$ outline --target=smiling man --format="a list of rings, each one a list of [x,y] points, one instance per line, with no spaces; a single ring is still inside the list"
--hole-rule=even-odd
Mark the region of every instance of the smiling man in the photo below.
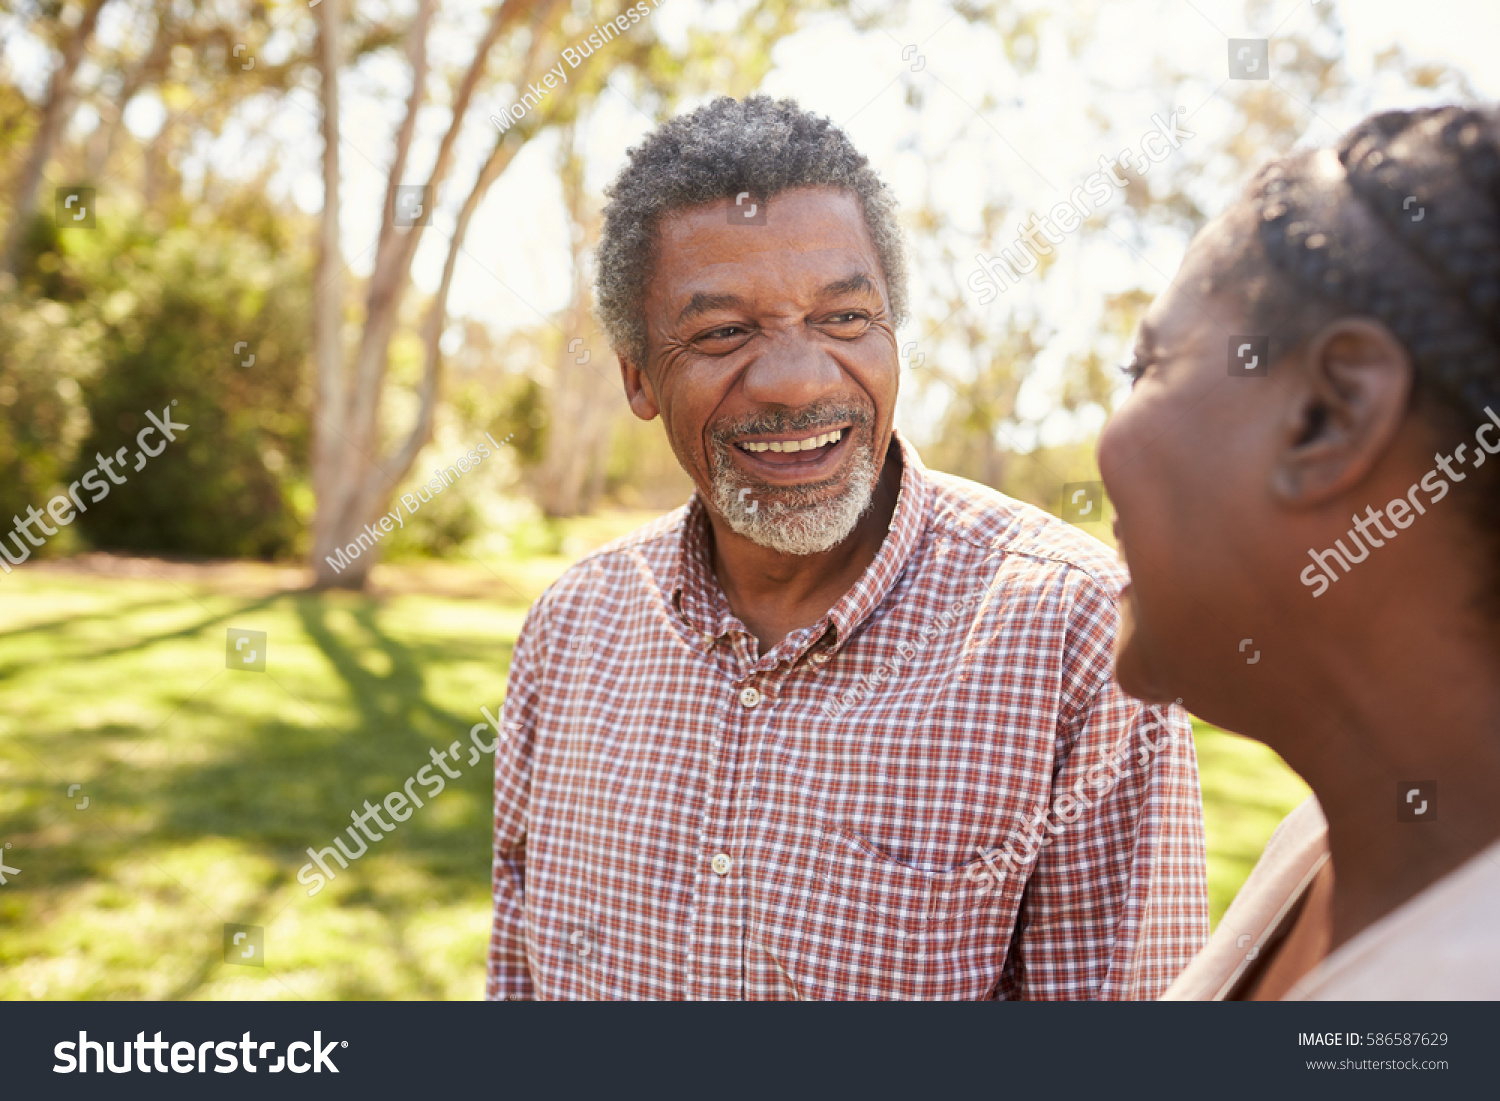
[[[530,609],[513,657],[497,762],[491,998],[1151,998],[1159,993],[1207,938],[1200,793],[1188,726],[1176,708],[1148,711],[1109,680],[1121,572],[1106,548],[1056,519],[977,484],[929,471],[892,425],[900,377],[895,330],[907,308],[903,246],[889,192],[839,129],[788,101],[722,99],[662,126],[634,151],[612,190],[598,257],[598,313],[617,350],[628,403],[639,418],[657,418],[698,491],[686,506],[579,561]]]

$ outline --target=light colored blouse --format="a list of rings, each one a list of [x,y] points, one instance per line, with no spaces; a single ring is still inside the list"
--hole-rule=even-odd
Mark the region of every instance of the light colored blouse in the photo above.
[[[1499,840],[1340,946],[1293,986],[1285,1000],[1500,1000],[1500,844]],[[1240,997],[1293,922],[1313,880],[1329,860],[1326,820],[1315,797],[1309,797],[1281,823],[1207,945],[1170,986],[1162,1000],[1232,1000]]]
[[[1500,842],[1496,842],[1352,938],[1296,984],[1285,1000],[1500,1000],[1500,872]]]
[[[1310,884],[1329,859],[1326,821],[1315,796],[1310,796],[1284,819],[1267,843],[1264,852],[1216,928],[1207,946],[1195,957],[1162,996],[1162,1000],[1236,1000],[1248,974],[1265,966],[1293,919]]]

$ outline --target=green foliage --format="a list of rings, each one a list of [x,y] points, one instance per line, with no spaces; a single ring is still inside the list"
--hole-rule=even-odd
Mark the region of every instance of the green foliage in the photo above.
[[[64,237],[49,211],[33,213],[23,230],[17,258],[17,270],[20,289],[33,298],[43,298],[63,302],[76,302],[86,298],[87,291],[75,274],[64,267],[63,258],[66,251]]]
[[[507,376],[498,395],[498,408],[488,430],[495,438],[514,450],[522,463],[528,465],[540,461],[547,422],[545,407],[547,397],[545,389],[532,377],[521,375]]]
[[[0,527],[9,529],[11,516],[23,513],[29,504],[40,508],[58,482],[72,446],[78,439],[86,419],[80,406],[78,380],[91,372],[90,326],[80,324],[74,310],[59,302],[37,299],[15,289],[14,280],[0,275],[0,395]]]
[[[310,406],[302,379],[307,347],[308,270],[304,259],[274,251],[264,239],[218,222],[175,226],[156,233],[134,224],[111,236],[88,236],[74,261],[89,289],[89,311],[97,322],[97,375],[85,389],[92,427],[69,467],[72,481],[124,445],[134,456],[136,434],[149,425],[144,412],[173,408],[174,419],[191,427],[79,520],[84,533],[97,547],[214,556],[274,557],[296,553],[302,527],[296,486],[306,478],[310,428],[304,411]]]
[[[1259,858],[1267,839],[1284,817],[1310,794],[1310,788],[1267,745],[1221,730],[1195,719],[1193,725],[1199,764],[1208,865],[1208,882],[1211,922],[1216,925]]]
[[[431,492],[431,500],[421,503],[414,514],[408,512],[398,495],[391,501],[392,509],[402,509],[404,524],[383,541],[384,557],[395,558],[406,556],[442,557],[460,549],[478,533],[483,525],[472,495],[461,482],[441,492],[432,492],[426,487],[422,492]],[[414,471],[414,482],[399,492],[416,495],[415,485],[421,481],[421,475],[434,476],[430,468],[423,467]]]
[[[605,494],[608,499],[624,507],[664,510],[684,504],[694,491],[693,483],[676,458],[659,419],[646,422],[626,413],[620,416],[612,438],[604,485]],[[620,395],[617,399],[623,408],[626,400]]]

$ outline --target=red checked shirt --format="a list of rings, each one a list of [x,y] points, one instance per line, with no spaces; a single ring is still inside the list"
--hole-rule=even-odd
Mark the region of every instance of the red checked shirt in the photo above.
[[[494,907],[486,992],[491,999],[1014,999],[1155,998],[1205,943],[1208,930],[1200,794],[1188,723],[1174,707],[1161,724],[1110,679],[1121,571],[1108,548],[1053,517],[971,482],[929,471],[898,435],[903,480],[889,532],[868,570],[818,623],[791,633],[765,655],[727,602],[709,566],[707,521],[698,499],[579,561],[531,607],[514,653],[496,763]]]

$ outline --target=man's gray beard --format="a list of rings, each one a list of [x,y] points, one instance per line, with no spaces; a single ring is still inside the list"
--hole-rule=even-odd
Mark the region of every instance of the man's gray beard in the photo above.
[[[747,487],[740,485],[730,457],[717,445],[713,453],[712,486],[713,505],[733,531],[759,545],[787,555],[805,556],[828,551],[846,539],[873,503],[877,471],[871,445],[862,442],[852,458],[844,492],[832,498],[819,500],[832,483],[826,482],[794,487]],[[756,489],[767,495],[774,493],[778,500],[756,500]],[[861,431],[861,426],[851,426],[850,431]]]

